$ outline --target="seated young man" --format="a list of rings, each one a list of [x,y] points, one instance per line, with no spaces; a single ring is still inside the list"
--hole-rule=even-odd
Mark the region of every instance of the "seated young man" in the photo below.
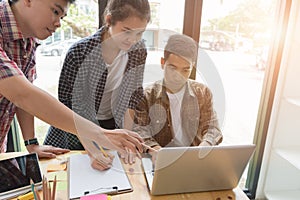
[[[206,86],[189,78],[191,72],[197,58],[197,45],[193,39],[185,35],[174,34],[169,38],[164,50],[164,56],[161,60],[161,65],[164,72],[164,78],[145,88],[144,93],[144,98],[135,111],[134,124],[133,129],[141,135],[144,139],[146,144],[157,150],[162,147],[179,146],[216,145],[222,141],[222,134],[220,130],[216,113],[213,107],[213,100],[211,90]]]

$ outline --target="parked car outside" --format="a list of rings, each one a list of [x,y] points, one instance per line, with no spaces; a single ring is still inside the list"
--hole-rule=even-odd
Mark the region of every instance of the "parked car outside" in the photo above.
[[[262,47],[256,55],[256,65],[257,69],[261,70],[265,70],[267,66],[268,57],[269,51],[269,47],[267,46],[263,46],[265,47]]]
[[[68,44],[69,45],[65,47],[61,53],[60,58],[60,64],[59,62],[60,67],[62,67],[67,53],[69,49],[73,44],[83,38],[79,38],[77,39],[73,39],[73,42]]]
[[[67,40],[54,42],[50,44],[46,45],[42,45],[39,47],[40,51],[41,54],[51,56],[61,56],[64,50],[69,48],[71,45],[77,41],[79,40],[77,39],[71,39]]]
[[[235,42],[235,37],[224,31],[202,31],[200,34],[200,41],[199,45],[201,48],[210,50],[215,51],[231,51],[235,50],[235,46],[234,48]]]

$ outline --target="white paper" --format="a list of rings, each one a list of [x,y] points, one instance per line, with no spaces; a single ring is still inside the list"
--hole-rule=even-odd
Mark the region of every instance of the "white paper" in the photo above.
[[[70,199],[77,198],[84,195],[85,192],[90,192],[87,194],[94,194],[116,192],[120,192],[126,190],[131,190],[132,188],[125,171],[122,165],[118,155],[116,151],[112,151],[114,152],[109,152],[115,156],[112,166],[109,170],[102,171],[96,170],[91,167],[89,155],[85,154],[81,154],[75,155],[70,156],[69,171],[69,194]],[[114,187],[118,187],[118,191],[112,188]]]

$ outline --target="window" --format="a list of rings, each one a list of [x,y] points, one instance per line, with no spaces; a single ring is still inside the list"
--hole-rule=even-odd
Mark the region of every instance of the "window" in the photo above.
[[[162,72],[159,59],[162,55],[162,50],[170,34],[182,33],[186,25],[196,27],[201,22],[200,33],[196,34],[198,30],[193,30],[193,37],[199,37],[199,54],[196,75],[196,80],[206,83],[212,90],[214,97],[216,110],[220,119],[224,140],[222,144],[232,144],[253,143],[259,106],[263,88],[262,88],[265,77],[265,73],[268,69],[268,63],[270,48],[270,44],[275,16],[276,0],[206,0],[196,1],[198,6],[202,6],[202,13],[196,13],[192,10],[189,12],[194,14],[192,20],[184,23],[185,13],[185,4],[193,2],[189,0],[149,0],[151,5],[152,19],[143,35],[148,51],[144,80],[145,85],[162,78]],[[57,88],[61,59],[57,56],[45,56],[37,54],[37,66],[38,78],[35,84],[57,97]],[[93,16],[76,21],[81,26],[89,24],[88,33],[92,33],[97,28],[96,11],[91,9],[99,7],[92,1],[80,1],[80,3],[89,2],[86,6],[80,5],[78,9],[83,8],[83,13],[91,12]],[[87,36],[62,28],[64,37],[61,32],[56,32],[52,38],[44,41],[46,45],[58,40]],[[48,125],[36,119],[36,132],[42,144]],[[67,15],[79,16],[79,11],[72,7]],[[241,187],[245,187],[246,173],[241,182]],[[74,25],[71,20],[66,19],[67,25]],[[194,24],[195,20],[198,24]]]
[[[61,41],[62,40],[61,35],[61,33],[62,35],[61,30],[56,31],[53,35],[53,40],[54,42],[59,41]]]
[[[169,36],[175,33],[182,33],[183,22],[184,6],[185,0],[171,0],[173,1],[165,0],[150,0],[151,12],[151,21],[148,25],[146,30],[143,35],[143,39],[147,40],[146,41],[146,45],[148,48],[148,54],[145,68],[144,79],[144,84],[145,86],[163,77],[163,72],[161,68],[160,59],[163,54],[163,49]],[[180,19],[178,20],[172,20],[174,19]]]
[[[236,1],[205,0],[201,1],[185,1],[187,16],[192,16],[192,19],[185,19],[185,23],[183,24],[185,33],[191,36],[196,40],[200,35],[198,61],[196,73],[196,80],[206,83],[211,89],[213,93],[215,102],[215,107],[219,117],[225,139],[221,145],[234,144],[252,143],[255,139],[257,117],[261,115],[259,112],[260,100],[264,96],[263,85],[265,78],[265,72],[269,70],[269,56],[271,40],[275,35],[273,26],[276,22],[276,18],[275,13],[277,5],[277,1],[273,0],[263,1],[256,1],[242,0]],[[240,187],[246,189],[247,169],[240,183]],[[201,20],[201,29],[199,35],[197,35],[197,22]],[[202,13],[197,13],[198,9],[194,6],[202,6]],[[258,142],[257,146],[258,148],[262,145]],[[183,29],[175,29],[179,32]],[[253,162],[260,162],[258,159]]]
[[[254,139],[259,108],[265,76],[265,73],[268,69],[268,62],[271,40],[274,33],[272,32],[274,23],[277,1],[273,0],[264,1],[234,0],[221,1],[219,0],[203,0],[200,37],[200,45],[198,65],[198,72],[195,80],[205,81],[212,90],[215,98],[215,105],[221,121],[222,129],[224,136],[223,144],[234,144],[253,143]],[[247,169],[240,183],[240,187],[245,188],[247,176]]]

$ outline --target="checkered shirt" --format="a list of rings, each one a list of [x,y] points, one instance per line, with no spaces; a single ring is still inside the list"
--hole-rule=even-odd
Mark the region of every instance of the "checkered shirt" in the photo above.
[[[6,0],[2,0],[4,1],[0,1],[0,80],[17,75],[24,75],[28,80],[32,82],[36,76],[35,61],[35,52],[37,45],[36,39],[31,38],[23,39],[23,36],[19,27],[18,26],[9,4]],[[2,95],[0,93],[0,152],[6,152],[6,145],[7,135],[16,110],[16,106]]]
[[[60,75],[58,96],[60,101],[80,115],[93,122],[99,124],[96,117],[101,101],[101,100],[105,87],[108,71],[102,55],[101,35],[107,30],[107,27],[101,27],[94,35],[84,38],[72,46],[68,52]],[[144,41],[140,41],[131,48],[128,52],[128,60],[120,87],[118,89],[117,98],[118,100],[115,107],[112,107],[112,113],[116,123],[116,128],[122,128],[124,123],[124,116],[127,109],[135,109],[136,106],[142,98],[143,94],[143,90],[142,86],[144,70],[147,53],[145,46]],[[77,137],[54,127],[50,127],[44,143],[64,148],[75,149],[81,149],[82,147]]]

